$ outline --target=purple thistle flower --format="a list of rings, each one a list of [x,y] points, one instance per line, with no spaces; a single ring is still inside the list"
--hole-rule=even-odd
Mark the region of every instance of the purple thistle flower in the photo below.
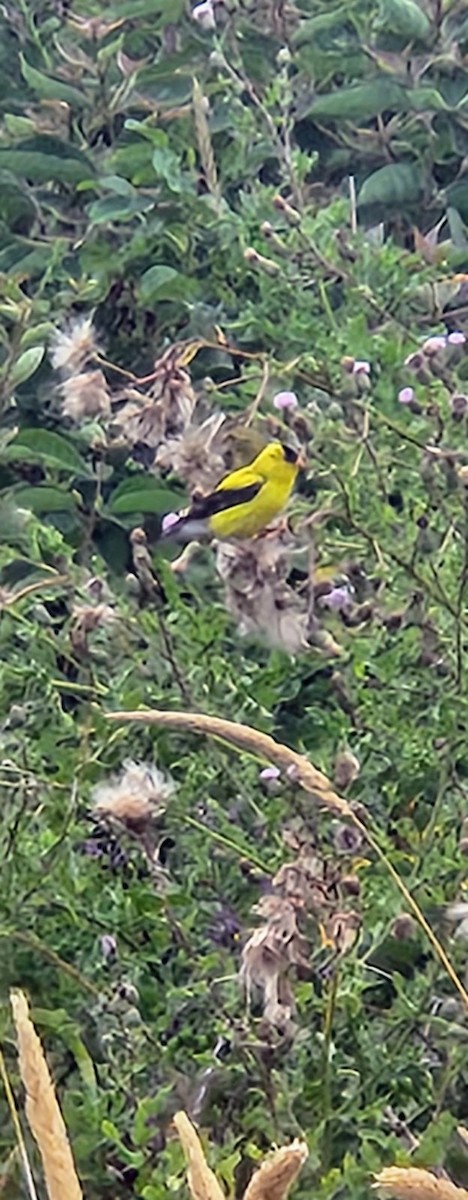
[[[202,2],[196,5],[192,10],[190,15],[192,19],[202,27],[200,28],[207,30],[216,28],[216,22],[214,13],[212,0],[202,0]]]
[[[462,345],[466,342],[466,338],[465,334],[461,331],[454,331],[448,335],[448,343],[455,346]]]
[[[179,517],[177,513],[173,512],[168,512],[170,513],[165,514],[162,520],[161,528],[164,533],[168,532],[172,528],[178,523]]]
[[[407,405],[411,404],[414,399],[414,389],[410,386],[402,388],[398,394],[398,400],[400,404]]]
[[[369,375],[371,370],[370,363],[365,360],[355,360],[353,367],[353,374],[362,374]]]
[[[298,399],[294,392],[290,391],[281,391],[276,394],[273,399],[273,407],[279,410],[295,409],[298,405]]]
[[[100,939],[100,944],[101,952],[105,960],[113,959],[117,957],[117,942],[115,937],[110,934],[103,934]]]
[[[271,765],[262,769],[259,774],[259,779],[263,781],[268,781],[275,780],[279,778],[281,773],[278,767]]]
[[[333,588],[329,593],[321,597],[321,604],[336,612],[348,611],[352,604],[352,597],[349,588],[344,585],[342,586]]]
[[[446,339],[445,335],[436,335],[428,338],[423,344],[422,349],[424,354],[429,357],[434,355],[441,350],[445,349],[446,345]]]

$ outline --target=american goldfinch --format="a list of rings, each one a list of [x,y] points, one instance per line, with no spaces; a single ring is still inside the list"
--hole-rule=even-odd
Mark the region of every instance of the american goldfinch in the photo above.
[[[210,494],[195,498],[191,506],[163,523],[163,537],[190,540],[210,533],[219,540],[244,539],[254,536],[269,524],[283,509],[290,495],[299,470],[305,466],[305,459],[301,453],[278,442],[269,442],[251,463],[228,474]]]

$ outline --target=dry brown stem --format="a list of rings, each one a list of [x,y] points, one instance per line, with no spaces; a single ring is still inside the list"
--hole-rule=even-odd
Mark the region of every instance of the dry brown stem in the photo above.
[[[20,1071],[26,1094],[26,1116],[41,1155],[49,1200],[84,1200],[76,1172],[68,1136],[40,1040],[30,1019],[27,1000],[23,992],[10,992],[13,1015],[17,1033]]]
[[[244,1200],[284,1200],[308,1156],[308,1149],[306,1143],[295,1140],[291,1145],[282,1147],[274,1152],[260,1167],[254,1174],[251,1179],[244,1196]]]
[[[108,719],[117,722],[135,721],[140,723],[157,724],[165,727],[214,736],[245,751],[249,754],[277,765],[296,784],[315,796],[324,806],[343,816],[352,818],[352,811],[348,802],[334,791],[327,778],[302,755],[279,743],[272,737],[242,724],[199,713],[176,711],[149,710],[107,713]]]
[[[182,1145],[187,1164],[187,1177],[189,1187],[193,1200],[226,1200],[224,1193],[214,1173],[207,1164],[202,1146],[195,1130],[185,1112],[180,1111],[174,1115],[173,1121]]]
[[[458,1187],[451,1181],[445,1178],[439,1178],[426,1170],[413,1167],[407,1168],[390,1167],[382,1170],[376,1177],[373,1185],[382,1195],[393,1197],[397,1200],[468,1200],[468,1192]]]

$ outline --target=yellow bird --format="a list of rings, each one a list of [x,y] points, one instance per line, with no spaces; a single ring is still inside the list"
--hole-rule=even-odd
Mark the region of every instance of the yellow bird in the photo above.
[[[291,493],[299,470],[306,465],[305,457],[301,452],[277,442],[271,442],[265,446],[251,463],[228,474],[210,494],[195,498],[189,508],[177,514],[169,514],[163,519],[162,536],[185,540],[190,540],[210,533],[219,540],[242,539],[250,538],[261,531],[283,510]]]

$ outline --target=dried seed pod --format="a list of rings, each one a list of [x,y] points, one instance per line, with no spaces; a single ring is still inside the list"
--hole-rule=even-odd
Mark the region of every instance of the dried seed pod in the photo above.
[[[397,941],[405,941],[414,937],[417,930],[417,925],[415,920],[411,914],[407,913],[401,913],[393,920],[391,928],[391,934]]]
[[[346,749],[338,753],[335,760],[334,769],[334,782],[338,790],[345,790],[353,783],[360,773],[360,764],[358,759],[351,751]]]

